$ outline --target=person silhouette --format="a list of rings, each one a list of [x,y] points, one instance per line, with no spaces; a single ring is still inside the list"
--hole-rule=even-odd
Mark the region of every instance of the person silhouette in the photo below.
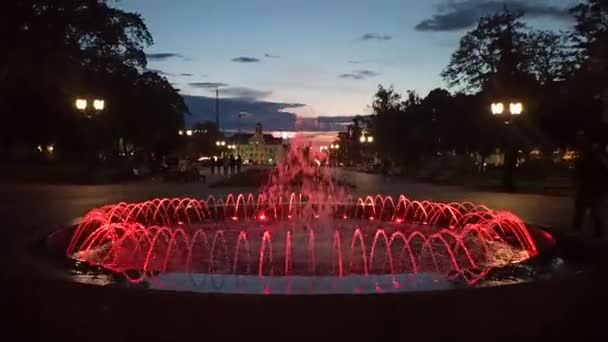
[[[595,238],[601,238],[604,234],[604,222],[601,211],[607,188],[608,180],[608,160],[599,143],[590,141],[583,132],[579,132],[577,137],[580,145],[581,153],[575,164],[576,195],[574,203],[574,213],[572,225],[574,231],[578,233],[583,233],[583,222],[588,210],[592,220],[593,228],[593,234]]]
[[[236,164],[236,158],[235,160],[234,155],[230,155],[229,160],[229,162],[230,174],[233,175],[235,174]]]

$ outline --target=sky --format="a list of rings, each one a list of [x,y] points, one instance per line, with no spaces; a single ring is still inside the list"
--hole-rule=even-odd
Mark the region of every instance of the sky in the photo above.
[[[163,73],[184,95],[208,97],[215,95],[215,86],[219,86],[221,96],[234,98],[252,105],[262,102],[280,104],[276,109],[307,117],[368,114],[372,97],[379,84],[392,85],[401,92],[412,88],[422,95],[437,87],[446,87],[439,76],[465,32],[471,29],[478,16],[502,9],[506,4],[514,9],[524,9],[529,15],[525,18],[534,26],[552,29],[567,29],[571,23],[564,10],[575,0],[294,0],[121,0],[117,5],[127,10],[141,13],[156,43],[147,49],[149,68]]]

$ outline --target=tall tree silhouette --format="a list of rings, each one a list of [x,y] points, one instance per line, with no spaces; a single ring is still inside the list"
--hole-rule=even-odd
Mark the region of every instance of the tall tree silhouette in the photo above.
[[[146,57],[143,50],[154,42],[140,15],[112,7],[109,0],[16,0],[3,4],[3,19],[0,23],[0,38],[3,43],[3,52],[0,56],[0,112],[6,124],[1,125],[0,134],[8,145],[20,141],[30,144],[54,141],[70,149],[78,150],[82,145],[78,143],[82,127],[81,119],[72,107],[76,97],[98,97],[107,99],[107,110],[97,126],[95,137],[101,145],[110,146],[115,138],[139,135],[132,128],[148,129],[153,132],[150,137],[160,136],[156,130],[174,131],[182,123],[181,114],[187,110],[181,97],[165,78],[146,71]],[[137,120],[140,111],[146,111],[144,120]],[[162,117],[170,117],[171,125],[166,125],[167,121]],[[129,132],[125,132],[126,127],[131,127]],[[164,127],[154,125],[163,123]]]
[[[513,51],[509,52],[518,56],[515,67],[521,70],[526,70],[528,62],[524,53],[527,35],[525,31],[526,25],[520,20],[522,13],[516,14],[508,11],[480,18],[476,28],[466,34],[460,41],[459,46],[453,54],[448,65],[441,75],[450,86],[461,86],[464,90],[473,92],[478,91],[497,73],[502,59],[500,40],[504,40],[505,32],[509,31]]]

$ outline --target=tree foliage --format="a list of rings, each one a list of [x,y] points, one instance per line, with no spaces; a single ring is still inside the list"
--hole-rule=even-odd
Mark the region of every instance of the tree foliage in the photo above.
[[[570,35],[563,32],[558,33],[548,30],[538,30],[529,32],[527,43],[527,49],[526,54],[530,57],[529,70],[541,84],[565,80],[573,71],[576,66],[576,61],[571,42]]]
[[[5,52],[0,55],[0,115],[11,118],[1,131],[6,146],[18,142],[32,144],[55,142],[63,145],[65,149],[78,149],[84,127],[83,116],[74,109],[75,98],[104,98],[108,107],[96,121],[96,147],[110,149],[120,139],[147,147],[154,145],[153,141],[175,135],[176,129],[183,124],[183,114],[187,109],[180,95],[164,77],[146,70],[147,61],[143,50],[153,44],[153,39],[140,15],[112,7],[110,0],[15,0],[3,5],[3,19],[0,23],[0,38],[3,42]]]
[[[481,18],[476,28],[466,34],[461,40],[442,76],[451,87],[460,86],[466,91],[476,92],[482,90],[491,84],[496,78],[500,78],[499,71],[502,58],[509,53],[513,64],[511,72],[519,74],[519,81],[534,80],[542,84],[549,82],[562,81],[572,74],[577,65],[576,56],[571,35],[545,30],[532,30],[521,19],[523,13],[515,14],[506,10],[500,13]]]
[[[506,11],[501,13],[480,18],[476,27],[465,35],[460,41],[459,46],[453,54],[448,65],[441,75],[451,87],[460,86],[465,90],[473,92],[479,90],[497,73],[501,58],[501,47],[499,43],[506,31],[510,31],[514,49],[519,55],[517,61],[517,66],[521,71],[527,68],[527,60],[524,54],[527,39],[526,26],[520,19],[522,15]]]

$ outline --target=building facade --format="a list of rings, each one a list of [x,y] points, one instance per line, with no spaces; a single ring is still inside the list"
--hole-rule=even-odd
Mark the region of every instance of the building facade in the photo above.
[[[228,139],[229,154],[236,157],[239,156],[245,161],[252,164],[265,165],[273,165],[282,159],[286,152],[287,146],[283,145],[283,139],[274,137],[272,134],[264,134],[262,124],[257,122],[255,133],[239,133],[234,135]]]

